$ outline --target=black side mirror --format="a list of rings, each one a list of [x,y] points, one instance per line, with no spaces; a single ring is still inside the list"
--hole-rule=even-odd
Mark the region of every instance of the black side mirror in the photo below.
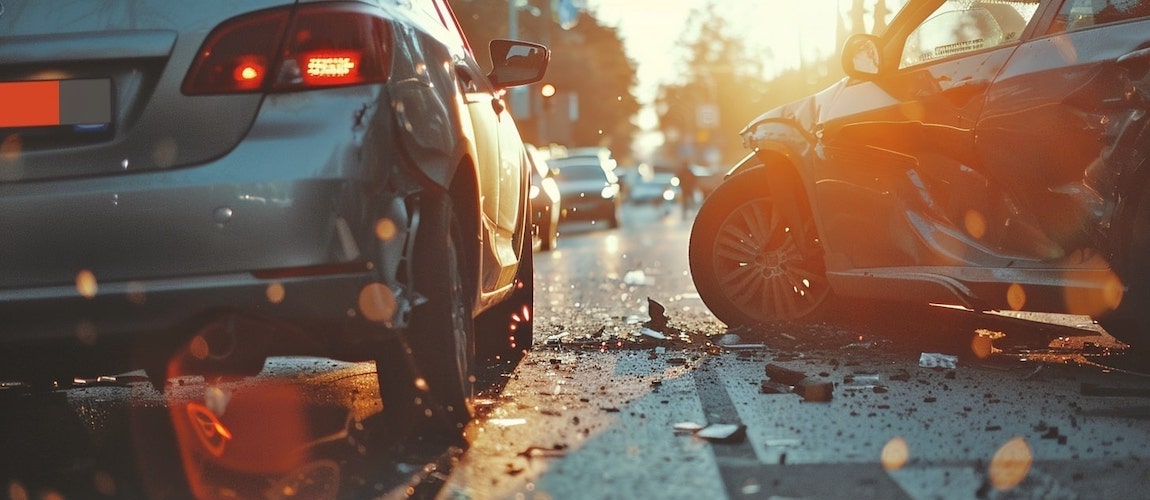
[[[488,78],[496,88],[505,88],[528,84],[540,81],[544,76],[549,61],[550,53],[545,46],[535,43],[513,40],[497,39],[491,41],[489,46],[492,59],[493,68]]]
[[[870,34],[856,34],[847,39],[844,45],[842,53],[842,63],[845,73],[852,78],[867,80],[873,79],[879,75],[884,63],[878,37]]]

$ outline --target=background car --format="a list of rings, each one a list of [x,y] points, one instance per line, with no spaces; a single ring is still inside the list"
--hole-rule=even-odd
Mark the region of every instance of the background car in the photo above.
[[[604,168],[598,156],[555,157],[548,163],[556,169],[554,177],[560,191],[562,210],[562,221],[593,221],[605,220],[611,228],[619,227],[620,190],[617,178],[613,172]]]
[[[632,205],[653,205],[668,208],[673,204],[680,195],[679,180],[672,171],[655,168],[647,164],[640,164],[625,171],[620,177],[620,184],[623,185],[624,203]]]
[[[558,244],[558,229],[562,206],[559,190],[554,178],[554,173],[549,165],[545,155],[532,145],[528,144],[526,148],[529,161],[532,167],[530,194],[532,213],[533,234],[540,250],[547,251],[555,249]]]
[[[975,310],[1024,310],[1085,314],[1098,318],[1111,334],[1132,343],[1150,343],[1150,217],[1150,183],[1145,175],[1150,154],[1150,129],[1143,118],[1150,95],[1150,13],[1142,3],[1035,0],[981,1],[911,0],[880,35],[858,35],[848,40],[841,58],[848,77],[820,93],[762,114],[742,131],[744,142],[752,151],[704,203],[693,226],[690,247],[691,272],[701,297],[717,317],[729,324],[818,317],[836,296],[964,305]]]
[[[532,260],[528,196],[530,172],[515,124],[499,102],[504,88],[538,81],[550,56],[542,45],[506,40],[491,41],[492,71],[482,71],[445,0],[397,3],[255,1],[224,3],[134,2],[131,16],[85,14],[90,10],[115,11],[116,1],[87,2],[79,14],[66,6],[26,0],[4,0],[0,26],[0,101],[4,110],[0,131],[0,235],[0,380],[26,380],[40,386],[143,367],[160,390],[172,374],[246,375],[259,372],[267,355],[304,354],[376,363],[385,410],[400,428],[423,416],[455,434],[470,416],[467,404],[476,357],[513,353],[531,345]]]

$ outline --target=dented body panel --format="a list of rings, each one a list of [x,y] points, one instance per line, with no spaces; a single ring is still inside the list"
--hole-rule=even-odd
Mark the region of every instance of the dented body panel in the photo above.
[[[741,132],[745,145],[758,153],[733,169],[729,176],[762,163],[785,163],[796,172],[812,210],[826,264],[827,276],[837,294],[958,303],[978,309],[1028,309],[1098,315],[1115,306],[1110,298],[1122,288],[1114,272],[1121,260],[1123,207],[1144,190],[1148,144],[1146,47],[1150,46],[1150,21],[1136,18],[1113,25],[1060,33],[1054,25],[1058,3],[1037,5],[1025,33],[993,47],[916,64],[898,60],[904,39],[940,2],[919,2],[906,9],[884,37],[875,37],[885,65],[874,77],[849,77],[812,96],[762,114]]]

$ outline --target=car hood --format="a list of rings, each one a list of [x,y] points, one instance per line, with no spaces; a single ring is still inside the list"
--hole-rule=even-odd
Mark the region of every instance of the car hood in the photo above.
[[[817,93],[767,111],[749,122],[740,132],[745,147],[749,149],[755,149],[761,141],[772,139],[777,130],[763,125],[781,122],[785,122],[812,136],[815,125],[821,121],[823,104],[829,101],[845,86],[847,79],[845,78]]]

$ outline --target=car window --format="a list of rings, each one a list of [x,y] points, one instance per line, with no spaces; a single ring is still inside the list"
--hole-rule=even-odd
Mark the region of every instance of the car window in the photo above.
[[[1039,4],[1036,0],[1008,1],[991,1],[947,0],[909,35],[903,49],[899,67],[905,68],[960,54],[982,50],[1017,41],[1037,10]]]
[[[1093,26],[1141,18],[1150,17],[1150,0],[1067,0],[1062,5],[1049,31],[1050,34],[1088,28]]]
[[[587,164],[566,164],[559,167],[556,177],[561,181],[596,180],[607,180],[606,174],[599,165]]]

